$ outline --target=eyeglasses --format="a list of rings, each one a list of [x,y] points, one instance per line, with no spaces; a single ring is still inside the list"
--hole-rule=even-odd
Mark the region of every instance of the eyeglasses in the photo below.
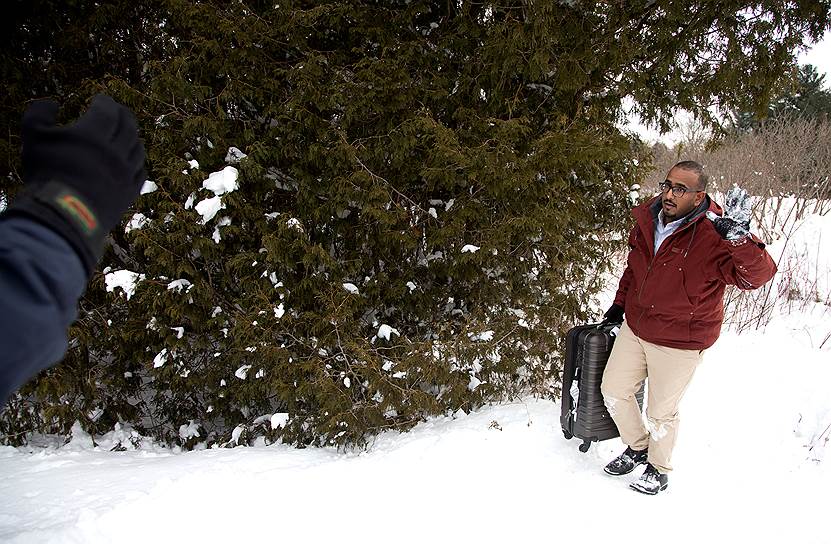
[[[681,197],[688,192],[698,193],[699,192],[703,192],[705,191],[688,189],[689,188],[679,185],[673,186],[669,179],[657,184],[662,193],[665,193],[671,190],[674,197]]]

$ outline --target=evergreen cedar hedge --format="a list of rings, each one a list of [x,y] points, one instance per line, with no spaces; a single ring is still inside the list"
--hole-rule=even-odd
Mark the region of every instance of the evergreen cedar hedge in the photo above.
[[[88,431],[103,433],[122,421],[147,434],[182,445],[247,443],[259,436],[300,445],[360,445],[384,429],[406,430],[424,418],[536,391],[556,393],[563,332],[588,317],[586,305],[627,224],[629,186],[640,181],[648,164],[634,139],[620,130],[623,96],[635,96],[645,118],[662,122],[671,107],[681,106],[706,116],[709,103],[758,110],[792,60],[793,47],[806,35],[818,37],[827,23],[828,2],[690,2],[470,2],[466,1],[238,2],[140,2],[18,2],[19,20],[5,21],[3,56],[3,117],[11,128],[0,144],[9,160],[3,191],[11,195],[20,185],[18,121],[27,100],[51,95],[63,102],[66,120],[78,115],[94,92],[107,92],[136,111],[146,143],[149,171],[159,190],[141,197],[133,209],[151,221],[140,229],[116,231],[102,267],[145,275],[129,301],[119,289],[107,293],[103,274],[96,273],[82,302],[66,360],[22,389],[1,417],[7,443],[21,443],[29,430],[66,432],[77,418]],[[200,187],[208,173],[221,170],[232,145],[248,155],[239,163],[239,189],[221,196],[224,209],[205,225],[191,204],[213,195]],[[217,243],[213,234],[222,216],[230,218]],[[283,426],[269,424],[273,413],[288,413]],[[190,281],[190,289],[168,289],[171,280]],[[382,324],[395,330],[379,337]]]

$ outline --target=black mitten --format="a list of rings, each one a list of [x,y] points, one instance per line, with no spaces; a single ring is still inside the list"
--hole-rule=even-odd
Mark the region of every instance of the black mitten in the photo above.
[[[122,215],[139,194],[147,175],[145,169],[145,152],[132,111],[105,95],[97,95],[84,115],[71,125],[56,126],[57,103],[53,101],[40,101],[32,103],[24,114],[22,124],[23,148],[22,155],[25,187],[9,207],[7,214],[24,214],[48,226],[63,236],[79,254],[88,274],[92,272],[103,254],[105,237],[120,221]]]
[[[623,322],[624,308],[616,304],[612,304],[604,315],[605,320],[611,323],[618,323]]]

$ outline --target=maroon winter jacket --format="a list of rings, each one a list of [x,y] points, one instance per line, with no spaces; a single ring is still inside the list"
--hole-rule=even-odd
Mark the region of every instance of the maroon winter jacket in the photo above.
[[[734,242],[723,240],[705,214],[708,209],[722,216],[722,209],[707,196],[698,208],[691,212],[678,229],[663,242],[657,254],[653,254],[655,226],[662,201],[659,196],[633,209],[636,224],[629,235],[630,254],[614,302],[623,307],[629,327],[639,338],[662,346],[685,349],[705,349],[711,346],[719,336],[723,318],[723,295],[727,283],[745,290],[756,289],[771,279],[776,271],[776,266],[760,240],[753,235]]]

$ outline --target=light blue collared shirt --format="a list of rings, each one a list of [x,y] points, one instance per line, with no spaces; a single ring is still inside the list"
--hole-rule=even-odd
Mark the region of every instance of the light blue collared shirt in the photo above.
[[[664,215],[663,210],[660,210],[657,218],[654,239],[655,237],[654,254],[656,254],[664,240],[677,230],[681,224],[681,223],[684,218],[681,218],[664,225]]]

